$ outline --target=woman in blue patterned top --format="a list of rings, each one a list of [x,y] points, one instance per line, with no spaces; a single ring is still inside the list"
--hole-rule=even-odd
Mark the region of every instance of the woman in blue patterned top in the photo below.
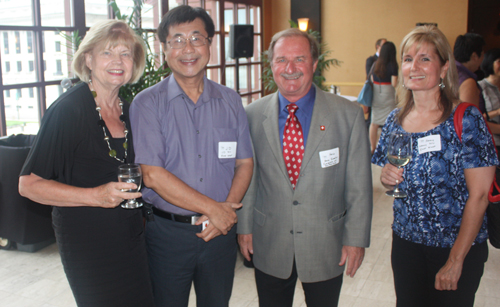
[[[435,306],[472,306],[488,254],[485,212],[488,202],[487,197],[498,161],[491,138],[481,114],[477,109],[469,107],[463,117],[462,141],[458,140],[453,121],[456,106],[460,103],[458,99],[458,77],[452,50],[445,36],[435,26],[425,26],[416,28],[405,37],[401,45],[402,64],[398,87],[399,108],[390,114],[382,131],[380,140],[372,158],[372,163],[382,166],[381,181],[385,187],[392,188],[399,182],[400,189],[404,190],[409,197],[394,200],[393,242],[391,258],[398,306],[410,307]],[[390,132],[406,132],[412,135],[413,151],[411,161],[401,170],[387,163],[387,139]]]

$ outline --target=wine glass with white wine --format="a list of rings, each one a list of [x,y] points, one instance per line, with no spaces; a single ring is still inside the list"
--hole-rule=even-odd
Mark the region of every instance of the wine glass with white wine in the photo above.
[[[129,192],[137,192],[140,190],[142,181],[142,173],[140,165],[133,163],[123,164],[118,167],[118,181],[121,182],[133,183],[137,185],[137,189],[128,189],[122,191]],[[124,201],[121,205],[122,208],[129,209],[135,209],[143,206],[143,204],[135,199],[129,199]]]
[[[408,164],[411,159],[412,155],[412,143],[411,134],[407,133],[401,133],[390,133],[389,138],[387,153],[389,163],[397,167],[398,169]],[[387,190],[386,195],[391,196],[397,198],[403,198],[408,197],[406,193],[398,189],[399,182],[397,182],[394,190],[388,191]]]

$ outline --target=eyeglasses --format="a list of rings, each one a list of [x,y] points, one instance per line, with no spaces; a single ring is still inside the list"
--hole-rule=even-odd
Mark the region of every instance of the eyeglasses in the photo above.
[[[167,42],[173,50],[174,49],[180,49],[184,48],[187,44],[188,39],[189,40],[192,46],[195,47],[199,47],[205,45],[207,40],[208,40],[210,44],[210,39],[203,36],[203,35],[199,34],[195,34],[188,38],[180,37],[176,37]]]

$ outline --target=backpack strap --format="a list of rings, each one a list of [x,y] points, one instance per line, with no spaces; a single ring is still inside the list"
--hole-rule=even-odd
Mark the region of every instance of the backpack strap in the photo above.
[[[454,127],[460,141],[461,141],[463,127],[462,123],[464,114],[466,109],[470,106],[475,107],[479,110],[479,109],[476,105],[469,103],[461,102],[456,108],[454,116]]]

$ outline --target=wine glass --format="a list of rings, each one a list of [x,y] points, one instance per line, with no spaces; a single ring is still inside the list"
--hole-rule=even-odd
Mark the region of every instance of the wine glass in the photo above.
[[[118,167],[118,181],[121,182],[133,183],[137,185],[137,189],[126,189],[121,191],[130,192],[137,192],[140,190],[142,181],[142,173],[140,165],[133,163],[123,164]],[[129,199],[124,201],[121,205],[122,208],[129,209],[133,209],[137,208],[142,207],[143,204],[135,199]]]
[[[390,163],[398,168],[398,169],[408,164],[412,156],[412,143],[411,134],[397,132],[399,133],[390,133],[389,138],[387,156]],[[399,182],[396,182],[395,190],[387,191],[385,195],[391,196],[397,198],[404,198],[408,196],[405,192],[398,189]]]

